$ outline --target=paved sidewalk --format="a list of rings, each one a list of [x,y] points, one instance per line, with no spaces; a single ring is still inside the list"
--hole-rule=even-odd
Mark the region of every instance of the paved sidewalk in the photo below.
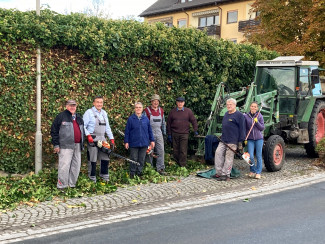
[[[38,237],[115,222],[156,214],[226,202],[241,199],[245,199],[306,185],[325,180],[325,170],[311,165],[313,160],[307,158],[302,147],[288,149],[286,163],[281,171],[269,173],[263,168],[262,178],[258,180],[248,178],[248,166],[245,162],[237,160],[234,166],[241,170],[241,177],[227,182],[219,182],[213,179],[207,179],[191,176],[179,181],[157,184],[139,185],[126,188],[119,188],[115,193],[99,196],[70,199],[65,202],[52,201],[39,204],[33,207],[23,207],[11,212],[1,213],[0,218],[0,243],[6,243]]]

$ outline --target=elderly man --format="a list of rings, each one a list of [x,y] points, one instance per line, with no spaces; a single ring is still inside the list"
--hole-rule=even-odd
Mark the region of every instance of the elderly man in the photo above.
[[[85,125],[85,134],[87,137],[88,142],[87,146],[88,152],[87,151],[88,161],[88,176],[92,181],[96,182],[96,166],[97,160],[100,160],[100,172],[99,176],[101,177],[103,181],[109,181],[109,174],[108,170],[109,162],[109,156],[97,148],[93,143],[100,140],[106,142],[105,133],[109,137],[111,145],[114,149],[115,144],[114,139],[109,123],[108,116],[106,112],[103,108],[103,102],[104,100],[102,96],[96,96],[93,101],[93,107],[89,109],[84,113],[83,117]]]
[[[68,187],[75,187],[79,175],[81,164],[81,151],[83,148],[84,126],[83,120],[79,114],[76,114],[77,104],[75,100],[68,100],[66,103],[66,110],[57,115],[51,127],[51,131],[52,143],[54,146],[54,152],[59,154],[58,177],[57,188],[62,191]]]
[[[161,174],[161,175],[165,175],[166,174],[164,170],[165,169],[164,158],[164,144],[163,135],[166,135],[166,127],[164,113],[163,109],[159,106],[160,100],[160,96],[156,94],[154,94],[151,98],[151,106],[148,107],[144,110],[150,122],[150,123],[153,133],[155,140],[155,151],[158,155],[156,166],[157,170],[157,172]],[[153,157],[149,155],[148,154],[148,159],[149,163],[153,164]]]
[[[182,97],[178,97],[176,100],[177,107],[171,110],[168,116],[167,127],[168,141],[173,144],[173,156],[174,158],[180,166],[184,167],[186,166],[187,158],[188,141],[190,126],[191,122],[195,135],[198,135],[198,124],[196,119],[191,109],[184,107],[185,103],[185,99]]]
[[[235,99],[231,98],[226,101],[227,110],[228,110],[225,114],[222,121],[222,136],[221,138],[222,142],[220,142],[216,150],[215,157],[215,161],[216,177],[218,181],[227,181],[230,179],[230,175],[233,164],[234,156],[234,152],[228,148],[225,144],[226,144],[235,151],[239,143],[241,144],[245,138],[245,120],[244,115],[240,112],[236,110],[236,105],[237,103]]]

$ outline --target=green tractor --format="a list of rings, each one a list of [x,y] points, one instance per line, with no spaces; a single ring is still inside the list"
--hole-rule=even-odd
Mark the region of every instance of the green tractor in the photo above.
[[[251,101],[257,101],[260,107],[265,123],[263,156],[266,169],[271,172],[280,170],[284,164],[285,158],[285,144],[304,144],[307,155],[311,157],[318,157],[317,152],[315,150],[317,144],[325,135],[325,80],[323,75],[324,69],[319,68],[319,62],[315,61],[303,61],[303,56],[290,56],[286,57],[279,57],[272,60],[257,61],[254,80],[248,88],[244,87],[241,91],[230,93],[225,93],[225,86],[222,82],[217,88],[209,117],[207,120],[204,135],[212,135],[221,136],[221,129],[222,119],[227,110],[225,105],[228,98],[233,98],[237,100],[237,109],[242,112],[249,112]],[[205,144],[202,136],[199,140],[197,155],[202,156],[205,154]]]

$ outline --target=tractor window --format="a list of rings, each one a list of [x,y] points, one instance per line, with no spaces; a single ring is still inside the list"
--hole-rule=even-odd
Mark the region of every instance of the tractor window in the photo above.
[[[299,91],[301,95],[307,95],[309,91],[308,73],[308,68],[300,68],[299,81]]]
[[[280,95],[295,95],[295,67],[258,67],[256,78],[257,90],[258,94],[269,92],[277,89]]]

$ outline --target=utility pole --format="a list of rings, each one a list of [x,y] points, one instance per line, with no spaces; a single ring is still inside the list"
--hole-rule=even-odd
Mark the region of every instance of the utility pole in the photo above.
[[[35,146],[35,173],[38,174],[38,173],[42,168],[42,142],[41,121],[41,51],[39,46],[37,49],[37,62],[36,66],[37,70],[36,94],[36,125]],[[40,0],[36,0],[36,15],[40,16]]]

